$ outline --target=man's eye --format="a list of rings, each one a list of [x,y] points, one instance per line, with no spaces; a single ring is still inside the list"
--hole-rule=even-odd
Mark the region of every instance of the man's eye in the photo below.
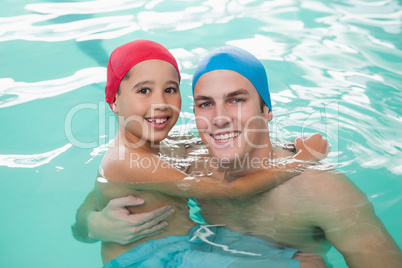
[[[149,88],[142,88],[138,90],[138,93],[143,94],[147,94],[151,91],[150,90]]]
[[[244,102],[244,99],[238,98],[236,98],[232,101],[235,103],[240,103]]]
[[[210,107],[211,104],[209,102],[206,102],[202,103],[198,106],[201,108],[205,108]]]
[[[165,89],[165,92],[168,93],[172,94],[177,92],[177,89],[175,88],[169,88]]]

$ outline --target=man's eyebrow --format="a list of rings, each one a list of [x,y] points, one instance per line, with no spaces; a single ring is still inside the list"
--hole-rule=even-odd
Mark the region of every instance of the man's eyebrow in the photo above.
[[[240,89],[229,93],[224,97],[227,98],[231,98],[235,97],[239,95],[249,95],[249,92],[245,89]],[[196,97],[195,97],[194,101],[207,100],[212,100],[213,98],[211,97],[200,95]]]
[[[195,101],[208,100],[212,100],[212,98],[207,96],[204,96],[200,95],[202,96],[198,96],[193,100]]]
[[[227,94],[226,97],[226,98],[230,98],[235,97],[239,95],[249,95],[249,92],[247,90],[243,89],[239,89],[239,90],[234,91]]]

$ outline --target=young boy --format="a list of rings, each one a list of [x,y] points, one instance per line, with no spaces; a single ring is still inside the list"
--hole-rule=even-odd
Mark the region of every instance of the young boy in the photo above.
[[[181,106],[180,85],[180,75],[176,60],[167,49],[155,42],[144,40],[137,40],[116,48],[110,56],[107,71],[106,100],[117,117],[119,128],[113,143],[103,157],[98,178],[95,187],[99,209],[103,209],[111,199],[126,195],[136,195],[145,200],[144,205],[128,208],[131,213],[140,213],[167,205],[171,206],[177,212],[169,220],[169,224],[163,233],[125,245],[108,242],[102,242],[102,258],[107,267],[164,267],[168,265],[190,267],[203,260],[202,267],[226,267],[240,258],[254,256],[244,248],[228,249],[238,253],[225,256],[213,253],[210,246],[203,242],[203,237],[197,229],[196,225],[189,217],[186,198],[191,197],[205,199],[224,199],[243,198],[269,189],[301,172],[305,165],[302,161],[317,160],[306,148],[307,146],[321,153],[320,157],[324,157],[328,152],[327,142],[319,144],[308,144],[294,157],[280,167],[259,171],[247,177],[240,178],[229,183],[212,177],[190,177],[157,158],[160,142],[166,137],[178,119]],[[255,238],[234,233],[237,241],[248,241],[267,249],[264,257],[268,263],[286,266],[299,261],[290,259],[296,251],[292,249],[279,249],[274,245]]]

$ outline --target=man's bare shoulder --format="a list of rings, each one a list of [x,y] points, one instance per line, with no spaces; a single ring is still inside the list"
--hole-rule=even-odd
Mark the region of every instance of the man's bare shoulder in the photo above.
[[[298,199],[308,200],[309,203],[313,201],[322,203],[325,202],[329,204],[332,203],[339,203],[343,202],[346,203],[355,202],[358,200],[365,199],[364,193],[341,171],[329,165],[320,162],[311,166],[298,175],[275,188],[274,190],[284,192],[294,193],[301,198]],[[280,148],[276,148],[275,152],[278,157],[289,157],[295,154]]]
[[[303,191],[306,195],[323,200],[335,202],[341,201],[350,202],[354,199],[360,199],[366,195],[341,171],[329,168],[322,165],[316,165],[307,169],[299,175],[285,183],[290,185],[288,187],[296,188]]]
[[[347,213],[355,213],[360,210],[373,208],[366,196],[343,172],[337,170],[320,168],[316,167],[305,170],[303,173],[284,183],[287,192],[294,194],[292,198],[293,202],[293,207],[297,207],[298,211],[309,211],[313,221],[317,223],[323,221],[335,220],[339,217],[343,217]]]
[[[341,171],[334,169],[321,165],[316,165],[307,169],[301,174],[298,177],[299,182],[304,184],[306,187],[319,193],[331,196],[336,196],[348,194],[363,194],[359,188],[354,184],[350,178],[349,178]],[[325,192],[330,191],[331,193]]]

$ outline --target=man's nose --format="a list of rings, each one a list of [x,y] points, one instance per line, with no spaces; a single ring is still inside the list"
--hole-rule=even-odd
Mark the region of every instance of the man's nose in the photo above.
[[[213,124],[220,128],[223,128],[227,126],[231,123],[231,119],[227,116],[218,116],[213,119]]]
[[[231,124],[232,120],[228,112],[224,107],[217,107],[215,111],[215,114],[213,120],[213,124],[220,128],[228,127],[226,126],[229,124]]]

